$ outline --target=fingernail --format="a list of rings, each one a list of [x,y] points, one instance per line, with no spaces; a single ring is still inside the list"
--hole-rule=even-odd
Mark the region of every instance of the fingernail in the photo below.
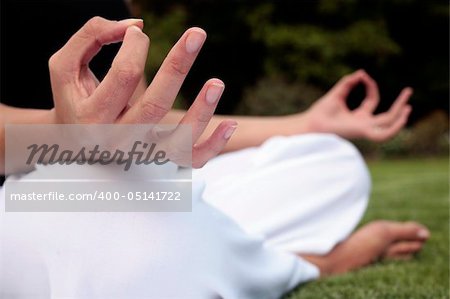
[[[420,238],[428,238],[430,234],[428,233],[430,232],[424,229],[422,229],[418,231],[417,236]]]
[[[236,130],[237,126],[233,126],[229,128],[225,131],[224,136],[225,139],[230,139],[235,130]]]
[[[224,89],[224,85],[220,83],[212,83],[208,88],[206,94],[206,99],[207,103],[211,104],[215,104],[219,99]]]
[[[141,19],[133,18],[129,18],[131,19],[125,19],[118,22],[119,23],[121,23],[126,24],[130,26],[132,25],[136,25],[143,24],[143,20]]]
[[[199,31],[195,30],[192,30],[189,34],[186,40],[186,50],[187,52],[192,54],[198,52],[202,45],[204,41],[206,36],[205,36],[204,32]]]

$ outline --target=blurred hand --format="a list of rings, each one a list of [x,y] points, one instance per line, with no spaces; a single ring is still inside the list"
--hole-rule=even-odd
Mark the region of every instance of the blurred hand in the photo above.
[[[49,60],[51,82],[55,105],[54,116],[56,123],[80,124],[100,124],[104,123],[133,124],[157,124],[170,110],[182,84],[206,38],[206,34],[201,28],[192,28],[186,31],[170,51],[150,85],[142,95],[132,102],[131,99],[143,76],[149,45],[149,38],[142,32],[143,24],[141,20],[130,19],[117,22],[95,17],[89,21],[56,53]],[[223,120],[207,140],[199,145],[195,144],[211,118],[224,89],[223,81],[212,79],[205,83],[193,104],[182,119],[180,125],[192,125],[192,167],[200,167],[222,150],[236,127],[236,122],[231,120]],[[123,41],[122,45],[103,81],[99,81],[89,68],[89,63],[100,50],[102,45]]]
[[[344,77],[337,82],[330,91],[317,101],[307,112],[312,131],[319,132],[333,133],[348,139],[355,138],[365,138],[374,141],[384,141],[396,135],[403,127],[406,123],[409,115],[411,111],[411,107],[407,103],[412,93],[412,88],[404,88],[389,110],[386,112],[375,115],[373,114],[379,102],[379,91],[376,82],[364,71],[360,70]],[[364,84],[366,89],[366,96],[359,107],[353,110],[348,109],[346,102],[351,90],[360,83]]]

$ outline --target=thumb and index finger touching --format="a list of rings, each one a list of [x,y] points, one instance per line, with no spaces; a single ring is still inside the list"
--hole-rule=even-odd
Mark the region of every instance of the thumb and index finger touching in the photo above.
[[[335,97],[341,99],[345,101],[351,92],[357,85],[361,83],[365,86],[366,90],[366,96],[361,104],[360,108],[365,110],[370,113],[374,112],[379,102],[379,90],[376,82],[363,70],[359,70],[351,74],[345,76],[338,81],[333,87],[330,91]]]
[[[139,19],[128,19],[120,21],[112,21],[99,17],[94,17],[88,21],[85,25],[74,34],[61,49],[52,56],[51,60],[53,59],[58,68],[58,70],[71,72],[76,71],[82,66],[88,64],[92,59],[100,50],[103,45],[107,45],[113,43],[122,41],[129,26],[136,26],[142,29],[143,27],[143,21]]]
[[[138,85],[143,73],[149,45],[149,38],[142,32],[143,21],[139,19],[127,19],[120,21],[112,21],[99,17],[94,17],[73,35],[63,47],[50,58],[49,65],[52,82],[52,88],[56,99],[66,88],[79,88],[78,82],[81,75],[95,55],[101,50],[102,46],[118,42],[123,42],[121,47],[113,62],[111,67],[104,79],[97,87],[89,98],[90,102],[87,104],[99,108],[95,109],[100,113],[106,122],[112,122],[122,110]]]

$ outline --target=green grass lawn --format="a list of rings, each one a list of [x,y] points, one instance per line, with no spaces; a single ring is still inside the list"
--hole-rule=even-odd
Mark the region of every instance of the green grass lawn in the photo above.
[[[406,220],[415,220],[427,225],[431,231],[432,235],[422,252],[413,260],[404,262],[383,262],[346,275],[319,280],[299,287],[285,298],[291,299],[324,298],[368,299],[375,298],[409,299],[422,298],[449,298],[449,159],[436,159],[424,160],[375,161],[369,164],[373,180],[373,189],[370,203],[362,224],[377,219]]]

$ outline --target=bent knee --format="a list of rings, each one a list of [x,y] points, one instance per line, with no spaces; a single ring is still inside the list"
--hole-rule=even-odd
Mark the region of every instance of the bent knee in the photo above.
[[[330,160],[338,161],[340,171],[342,180],[345,180],[350,183],[352,187],[363,199],[367,200],[371,189],[371,177],[366,163],[360,152],[353,143],[336,135],[330,134],[324,134],[321,138],[326,138],[329,145],[328,149],[330,156]]]
[[[297,158],[306,161],[310,168],[319,169],[330,180],[334,180],[349,192],[354,200],[367,202],[368,200],[371,187],[371,180],[368,168],[361,154],[354,144],[334,134],[307,134],[303,135],[294,136],[284,139],[285,146],[291,148],[290,150],[296,152]]]

